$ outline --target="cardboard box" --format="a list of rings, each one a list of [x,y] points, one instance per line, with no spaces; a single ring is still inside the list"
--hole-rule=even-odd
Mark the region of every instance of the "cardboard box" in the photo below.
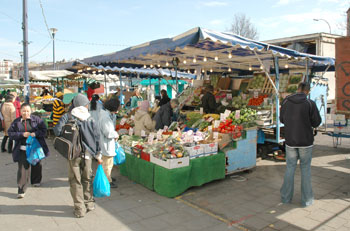
[[[202,145],[196,145],[194,146],[188,147],[184,147],[184,148],[188,153],[190,157],[192,156],[196,156],[204,154],[204,149]]]
[[[338,121],[342,121],[346,119],[344,114],[337,114],[336,113],[335,118],[334,120]]]
[[[345,120],[334,120],[334,121],[333,125],[336,127],[337,126],[341,127],[339,126],[347,126],[347,121]]]
[[[152,155],[150,155],[150,162],[151,162],[158,165],[168,169],[172,169],[177,168],[189,166],[189,158],[187,155],[187,157],[171,159],[164,160],[160,159],[157,158]]]
[[[218,143],[210,143],[208,144],[203,144],[204,149],[204,153],[207,155],[208,154],[214,154],[218,152]]]

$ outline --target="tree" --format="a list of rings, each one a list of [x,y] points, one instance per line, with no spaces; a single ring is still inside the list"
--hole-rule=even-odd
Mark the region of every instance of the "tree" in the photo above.
[[[259,37],[258,32],[256,28],[251,22],[249,17],[248,17],[244,14],[235,14],[234,17],[233,21],[229,29],[229,31],[235,34],[248,38],[255,40],[258,40]]]

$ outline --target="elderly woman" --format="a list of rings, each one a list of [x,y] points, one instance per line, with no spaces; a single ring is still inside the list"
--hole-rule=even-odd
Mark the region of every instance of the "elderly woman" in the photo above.
[[[26,141],[29,136],[36,137],[38,141],[43,149],[45,156],[49,156],[49,150],[45,140],[46,133],[47,129],[45,123],[38,117],[31,114],[31,108],[29,104],[25,103],[21,105],[21,116],[15,119],[8,130],[9,137],[15,141],[15,146],[12,154],[14,162],[18,162],[17,182],[18,186],[18,198],[23,198],[25,194],[29,181],[30,176],[32,186],[39,187],[41,182],[42,176],[42,166],[40,162],[33,166],[26,160]]]
[[[141,102],[138,110],[136,111],[135,116],[135,125],[134,129],[135,135],[140,136],[141,136],[141,132],[142,130],[146,132],[144,133],[147,135],[155,129],[155,121],[152,121],[151,117],[148,111],[149,109],[149,101],[146,100]]]
[[[5,101],[1,108],[1,112],[3,117],[4,125],[4,136],[1,145],[1,150],[2,152],[6,152],[6,149],[5,149],[7,141],[9,137],[8,132],[7,132],[10,127],[11,123],[16,119],[16,109],[13,103],[15,100],[15,96],[14,96],[11,94],[10,94],[6,96]],[[8,145],[8,153],[12,153],[13,142],[10,138],[9,140]]]

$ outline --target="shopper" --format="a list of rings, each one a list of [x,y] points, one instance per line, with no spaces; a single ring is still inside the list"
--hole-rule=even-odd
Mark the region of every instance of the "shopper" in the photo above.
[[[162,91],[161,89],[161,99],[158,105],[159,106],[161,106],[169,102],[170,100],[170,98],[168,96],[167,91],[163,89]]]
[[[141,95],[139,90],[137,88],[134,92],[133,96],[131,98],[131,104],[130,108],[133,109],[138,107],[138,102],[143,101],[143,99]]]
[[[3,117],[4,123],[4,136],[1,145],[1,150],[2,152],[6,152],[6,145],[8,138],[9,140],[8,145],[8,150],[7,148],[8,153],[12,153],[13,143],[13,139],[12,141],[11,137],[9,138],[8,129],[10,128],[11,124],[16,118],[16,109],[13,103],[15,101],[15,97],[11,94],[10,94],[6,96],[5,101],[2,106],[1,108],[1,112]]]
[[[99,95],[95,94],[94,94],[90,102],[89,110],[91,115],[97,123],[99,120],[99,114],[102,109],[103,109],[103,105],[101,100],[100,99]]]
[[[88,98],[84,94],[79,94],[73,98],[71,111],[63,115],[58,123],[54,128],[54,132],[56,136],[60,135],[63,127],[68,121],[70,114],[79,127],[82,135],[82,142],[85,152],[80,154],[81,156],[71,160],[68,160],[68,177],[71,195],[74,203],[74,213],[75,217],[80,218],[85,216],[85,213],[95,209],[92,187],[92,171],[91,166],[93,157],[97,159],[98,163],[102,165],[102,161],[100,153],[100,139],[98,131],[99,129],[95,121],[91,116],[88,110],[89,102]]]
[[[18,162],[17,182],[18,186],[18,198],[23,198],[25,195],[29,181],[29,177],[30,177],[32,185],[36,187],[40,186],[42,178],[42,166],[40,161],[34,166],[28,163],[26,156],[26,141],[29,136],[35,137],[38,141],[43,149],[45,156],[49,156],[49,150],[45,140],[46,133],[47,129],[45,123],[38,117],[31,114],[31,108],[29,104],[25,103],[21,107],[21,116],[15,119],[9,128],[8,133],[11,139],[15,140],[15,144],[14,149],[12,154],[14,162]]]
[[[56,98],[53,103],[53,126],[57,126],[56,125],[65,112],[65,103],[64,105],[63,100],[64,94],[61,92],[57,92],[56,94]]]
[[[138,136],[141,136],[141,131],[143,130],[145,133],[147,135],[155,129],[155,121],[152,120],[150,115],[149,112],[149,101],[146,100],[141,102],[138,110],[136,111],[134,119],[135,123],[134,130],[134,134]]]
[[[16,118],[20,116],[21,114],[20,110],[21,106],[19,96],[18,98],[17,92],[11,92],[10,94],[14,96],[15,100],[13,102],[14,105],[16,110]]]
[[[165,126],[170,126],[170,125],[172,121],[173,109],[177,107],[179,104],[178,100],[176,99],[172,99],[167,103],[161,106],[154,116],[154,119],[156,123],[155,129],[157,130],[165,128],[163,127]]]
[[[114,120],[115,114],[118,110],[120,104],[118,99],[111,98],[104,103],[104,110],[101,110],[99,114],[99,119],[100,139],[102,155],[103,164],[102,165],[105,173],[110,183],[111,188],[116,188],[117,186],[116,181],[112,179],[111,174],[113,166],[113,159],[116,154],[115,151],[115,143],[119,137],[118,133],[115,131],[115,127]]]
[[[301,178],[301,203],[303,207],[311,205],[314,198],[311,183],[311,165],[313,142],[314,142],[313,129],[319,126],[321,122],[321,118],[315,102],[309,99],[308,96],[310,89],[310,84],[302,82],[298,87],[298,92],[284,99],[281,106],[281,111],[280,120],[285,126],[286,160],[286,170],[283,184],[280,191],[281,195],[281,199],[283,203],[289,203],[292,201],[294,190],[294,175],[298,159],[300,160]]]
[[[209,113],[216,113],[217,106],[215,97],[213,94],[213,90],[214,90],[213,86],[210,85],[206,87],[204,96],[202,98],[202,105],[204,113],[208,114]]]

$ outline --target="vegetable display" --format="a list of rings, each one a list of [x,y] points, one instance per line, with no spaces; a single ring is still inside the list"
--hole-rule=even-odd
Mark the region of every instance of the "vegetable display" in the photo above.
[[[265,101],[263,100],[269,96],[266,94],[262,95],[260,95],[256,98],[253,98],[249,99],[248,106],[258,106],[260,105]]]
[[[253,79],[251,81],[249,87],[249,89],[262,89],[264,85],[265,81],[265,76],[261,74],[257,74],[259,75],[255,75]]]

